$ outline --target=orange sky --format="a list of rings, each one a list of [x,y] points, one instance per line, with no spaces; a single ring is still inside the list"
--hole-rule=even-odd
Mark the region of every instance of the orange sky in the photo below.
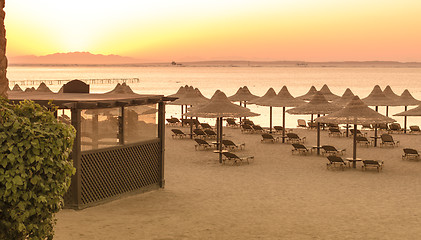
[[[148,61],[238,60],[287,60],[320,61],[366,60],[421,61],[421,19],[421,0],[357,0],[349,1],[327,0],[195,0],[171,0],[145,1],[123,0],[116,1],[104,0],[78,0],[68,1],[46,0],[10,0],[6,2],[6,18],[7,56],[26,55],[44,55],[59,52],[88,51],[95,54],[114,54],[133,57]]]

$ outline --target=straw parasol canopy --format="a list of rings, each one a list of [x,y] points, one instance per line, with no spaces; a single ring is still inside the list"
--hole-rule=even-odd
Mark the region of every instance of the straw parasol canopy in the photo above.
[[[224,117],[245,117],[258,116],[259,114],[251,112],[250,110],[246,108],[232,103],[222,91],[217,90],[211,99],[209,103],[196,107],[190,111],[184,114],[185,116],[196,117],[213,118],[217,118],[217,144],[219,152],[219,162],[222,163],[222,121]]]
[[[117,83],[116,87],[112,90],[108,92],[105,93],[108,94],[135,94],[130,87],[123,82],[122,84],[118,83]]]
[[[329,88],[325,83],[320,90],[320,91],[325,97],[328,101],[332,101],[340,98],[340,96],[333,94],[330,90]]]
[[[419,106],[409,110],[398,113],[393,116],[421,116],[421,105]]]
[[[366,98],[360,99],[369,106],[398,106],[399,104],[397,102],[390,98],[385,95],[382,90],[381,90],[379,85],[375,85],[371,93],[370,93]]]
[[[255,95],[250,92],[247,86],[243,86],[245,87],[240,87],[235,94],[227,98],[229,99],[229,100],[234,102],[239,101],[239,102],[244,101],[251,101],[251,100],[259,98],[259,97]]]
[[[271,98],[266,99],[259,102],[259,105],[274,107],[282,107],[283,109],[283,136],[285,136],[285,108],[288,107],[296,107],[305,103],[304,100],[297,99],[292,96],[285,85],[282,88],[277,95]],[[282,138],[283,142],[284,142],[285,138]],[[271,125],[270,128],[272,127]]]
[[[343,108],[337,111],[326,116],[320,117],[315,119],[316,122],[332,123],[341,124],[355,124],[359,125],[364,124],[371,124],[388,123],[395,122],[395,120],[389,117],[383,115],[368,107],[358,96],[354,96],[354,98]]]
[[[251,112],[249,109],[232,103],[222,91],[217,90],[211,99],[209,103],[196,107],[190,111],[184,114],[185,116],[196,117],[211,118],[226,117],[230,117],[234,118],[239,117],[246,117],[257,116],[261,114]]]
[[[399,98],[399,101],[402,106],[408,106],[419,105],[421,102],[413,97],[407,89],[406,88]]]
[[[288,113],[293,114],[328,114],[337,111],[341,109],[341,107],[335,104],[331,103],[328,102],[323,94],[319,91],[318,91],[309,102],[294,108],[287,110]]]
[[[343,94],[341,98],[334,100],[333,103],[340,106],[346,106],[353,98],[355,96],[349,88],[347,88]]]
[[[276,96],[276,93],[274,89],[273,88],[269,88],[265,94],[263,96],[253,100],[249,101],[249,103],[259,105],[266,103],[264,102]],[[265,106],[267,105],[263,105],[261,106]]]
[[[29,88],[27,88],[23,91],[26,92],[33,92],[37,90],[33,87]]]
[[[287,110],[288,113],[293,114],[318,114],[316,115],[324,114],[328,114],[339,110],[341,107],[335,104],[331,103],[328,102],[323,94],[319,91],[318,91],[309,102],[299,106],[298,107]],[[320,148],[319,150],[320,142],[320,125],[318,122],[317,127],[317,154],[320,154]]]
[[[23,91],[19,85],[17,84],[15,84],[11,91],[19,92],[23,92]]]
[[[354,131],[358,130],[357,129],[357,125],[366,124],[390,123],[396,121],[393,119],[385,116],[368,107],[358,96],[355,96],[344,108],[340,110],[325,116],[314,119],[317,122],[343,124],[354,124]],[[356,134],[354,134],[353,145],[353,159],[356,160]],[[353,167],[355,168],[357,162],[353,161]]]
[[[177,105],[188,105],[195,106],[205,104],[209,102],[209,99],[208,99],[202,95],[200,91],[196,87],[196,89],[191,86],[189,87],[184,88],[184,94],[178,96],[178,99],[168,104]]]
[[[183,86],[181,86],[175,94],[168,95],[168,97],[179,97],[185,94],[187,90],[188,87],[189,89],[189,86],[187,85]]]
[[[302,95],[303,96],[296,97],[297,99],[304,100],[308,101],[311,100],[314,95],[317,91],[317,89],[313,86],[311,86],[309,90],[306,94]]]
[[[387,97],[394,100],[395,101],[399,100],[400,98],[400,96],[394,93],[390,86],[388,84],[383,91],[383,92],[386,96]]]
[[[36,92],[52,93],[52,92],[44,82],[41,82],[41,83],[36,90]]]

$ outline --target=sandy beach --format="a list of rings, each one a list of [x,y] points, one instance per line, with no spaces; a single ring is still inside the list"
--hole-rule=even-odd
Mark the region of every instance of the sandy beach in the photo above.
[[[241,156],[255,156],[254,161],[248,165],[234,166],[219,164],[217,155],[210,150],[204,151],[195,151],[195,141],[188,139],[172,139],[170,129],[174,127],[167,126],[166,138],[165,172],[166,186],[162,189],[120,199],[101,205],[77,211],[65,209],[56,215],[58,220],[55,229],[55,240],[78,239],[270,239],[421,239],[421,181],[420,177],[421,162],[401,159],[404,147],[420,149],[421,135],[393,134],[395,141],[400,140],[399,147],[357,147],[357,158],[384,160],[384,169],[379,173],[375,170],[362,171],[360,162],[356,169],[348,168],[344,170],[326,170],[327,158],[315,154],[304,156],[290,154],[293,147],[289,144],[275,143],[261,143],[261,134],[242,134],[239,129],[224,127],[225,138],[232,140],[236,143],[246,143],[245,150],[234,152]],[[344,157],[352,157],[352,137],[329,137],[327,131],[322,131],[321,144],[328,144],[347,149]],[[307,136],[306,146],[316,146],[316,130],[293,129],[300,136]],[[374,135],[373,131],[368,131],[368,137]],[[184,132],[188,132],[188,128],[181,128]]]

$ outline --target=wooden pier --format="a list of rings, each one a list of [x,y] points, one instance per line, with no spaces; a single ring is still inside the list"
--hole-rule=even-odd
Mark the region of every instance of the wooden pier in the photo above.
[[[72,79],[70,80],[9,80],[9,86],[13,86],[17,84],[21,86],[37,86],[42,82],[43,82],[48,85],[62,85],[67,83],[68,82],[72,81]],[[84,82],[88,84],[107,84],[128,83],[137,83],[141,82],[139,78],[111,78],[107,79],[77,79]]]

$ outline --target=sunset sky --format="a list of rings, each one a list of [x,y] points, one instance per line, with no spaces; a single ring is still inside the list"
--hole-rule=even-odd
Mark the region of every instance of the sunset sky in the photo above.
[[[349,1],[327,0],[159,0],[152,1],[140,0],[75,0],[69,1],[47,0],[6,0],[6,18],[7,56],[30,55],[43,55],[62,52],[87,51],[96,54],[114,54],[133,57],[146,61],[240,60],[287,60],[320,61],[367,60],[421,61],[421,0],[357,0]]]

